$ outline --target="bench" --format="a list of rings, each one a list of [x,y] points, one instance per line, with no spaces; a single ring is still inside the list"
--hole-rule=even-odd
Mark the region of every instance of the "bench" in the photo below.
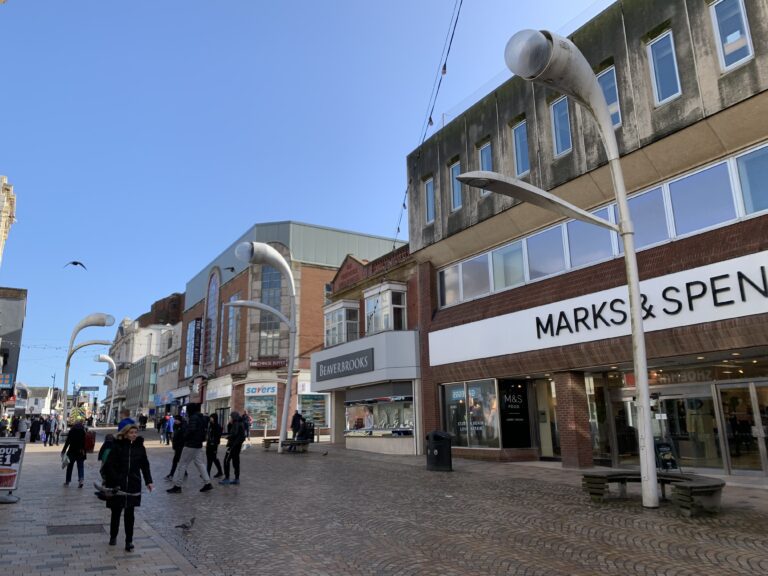
[[[269,448],[272,444],[276,444],[279,442],[279,438],[264,438],[263,441],[263,446],[264,450],[268,450]]]
[[[310,443],[310,440],[286,440],[281,443],[282,448],[287,448],[289,452],[306,452]]]
[[[671,483],[673,490],[672,501],[680,510],[683,514],[690,517],[702,512],[717,512],[719,508],[722,489],[725,484],[723,480],[696,475],[664,472],[657,472],[657,480],[662,488],[662,499],[666,499],[666,485]],[[641,482],[641,474],[637,471],[608,471],[583,473],[582,487],[590,496],[592,502],[603,502],[611,483],[619,484],[619,497],[626,497],[626,483],[631,482]]]

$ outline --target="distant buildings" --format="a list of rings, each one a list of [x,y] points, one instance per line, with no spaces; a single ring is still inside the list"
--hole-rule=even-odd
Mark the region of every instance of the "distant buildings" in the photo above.
[[[5,176],[0,176],[0,262],[1,264],[5,245],[12,224],[16,223],[15,211],[16,213],[16,197],[13,191],[13,186],[9,184]]]

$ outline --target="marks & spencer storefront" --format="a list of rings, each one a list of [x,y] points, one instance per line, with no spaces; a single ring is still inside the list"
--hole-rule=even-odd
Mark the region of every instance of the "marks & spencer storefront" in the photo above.
[[[585,467],[596,463],[615,466],[638,466],[634,376],[632,372],[626,286],[614,287],[492,316],[487,310],[478,310],[479,319],[431,331],[428,335],[430,366],[440,401],[441,426],[454,435],[454,454],[497,459],[561,459],[564,466]],[[768,273],[768,251],[757,252],[654,277],[641,281],[655,439],[671,443],[682,469],[738,474],[768,474]],[[566,293],[571,286],[610,284],[608,273],[622,274],[621,262],[614,261],[539,283],[540,303],[547,302],[546,291],[553,286]],[[509,298],[534,301],[539,295],[529,296],[531,285],[507,293]],[[676,250],[686,253],[682,241]]]

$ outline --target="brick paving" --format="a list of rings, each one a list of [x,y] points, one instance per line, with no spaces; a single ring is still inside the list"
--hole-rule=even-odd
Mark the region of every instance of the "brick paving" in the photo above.
[[[167,482],[161,480],[170,469],[171,450],[156,443],[154,430],[146,432],[157,492],[145,496],[137,515],[134,553],[107,546],[109,512],[88,488],[64,487],[57,449],[30,445],[26,454],[17,504],[0,505],[0,567],[25,576],[92,574],[121,575],[175,574],[237,576],[302,574],[313,575],[693,575],[768,574],[768,484],[762,479],[753,485],[727,485],[722,511],[718,516],[686,519],[665,501],[658,510],[644,510],[640,504],[639,487],[631,486],[629,498],[594,505],[581,490],[579,472],[561,469],[559,465],[492,463],[454,459],[454,472],[427,472],[423,457],[387,456],[348,451],[331,445],[313,445],[308,454],[282,454],[255,446],[244,452],[242,482],[239,486],[218,486],[207,494],[197,492],[203,483],[191,470],[181,495],[166,495]],[[89,456],[86,467],[87,487],[98,477],[95,456]],[[187,533],[173,526],[195,516],[194,528]]]

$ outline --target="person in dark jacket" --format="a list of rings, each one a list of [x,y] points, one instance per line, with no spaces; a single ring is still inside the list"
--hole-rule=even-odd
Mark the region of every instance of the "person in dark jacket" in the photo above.
[[[205,457],[203,450],[203,443],[206,439],[208,420],[200,411],[200,404],[190,403],[186,406],[189,419],[185,435],[184,446],[177,468],[173,476],[174,486],[165,491],[172,494],[181,493],[184,476],[190,464],[194,464],[205,483],[199,491],[206,492],[213,488],[210,481],[210,476],[206,470]]]
[[[217,455],[218,447],[220,443],[222,433],[222,429],[218,421],[218,416],[214,413],[209,416],[208,433],[206,443],[206,451],[207,471],[210,476],[212,466],[215,464],[218,472],[214,475],[214,479],[223,476],[222,467]]]
[[[224,472],[225,478],[218,483],[225,485],[234,484],[239,484],[240,468],[240,452],[246,437],[245,429],[238,412],[231,412],[230,417],[230,422],[228,426],[227,441],[227,447],[224,460]],[[230,463],[234,469],[234,480],[230,480]]]
[[[41,426],[40,421],[38,417],[33,417],[32,422],[30,429],[30,442],[35,443],[39,439]]]
[[[70,429],[65,443],[62,449],[61,455],[67,454],[69,461],[66,470],[65,486],[69,484],[71,480],[73,467],[77,463],[78,477],[78,488],[82,488],[84,484],[84,462],[86,458],[85,442],[86,436],[86,432],[81,420],[77,420],[74,426]]]
[[[292,439],[295,440],[300,429],[302,420],[302,416],[297,409],[292,417],[290,427],[292,431]]]
[[[142,477],[147,488],[150,492],[154,489],[151,473],[143,438],[138,435],[138,427],[134,424],[128,424],[118,433],[117,438],[108,456],[105,468],[106,487],[118,489],[127,494],[113,496],[107,499],[107,507],[111,509],[110,536],[109,545],[115,545],[119,531],[120,517],[124,509],[125,551],[133,551],[134,508],[141,505],[141,485]]]
[[[173,478],[183,451],[187,426],[186,421],[181,415],[175,421],[175,432],[172,438],[172,447],[174,451],[174,455],[172,463],[172,467],[169,475],[164,478],[170,482]]]

